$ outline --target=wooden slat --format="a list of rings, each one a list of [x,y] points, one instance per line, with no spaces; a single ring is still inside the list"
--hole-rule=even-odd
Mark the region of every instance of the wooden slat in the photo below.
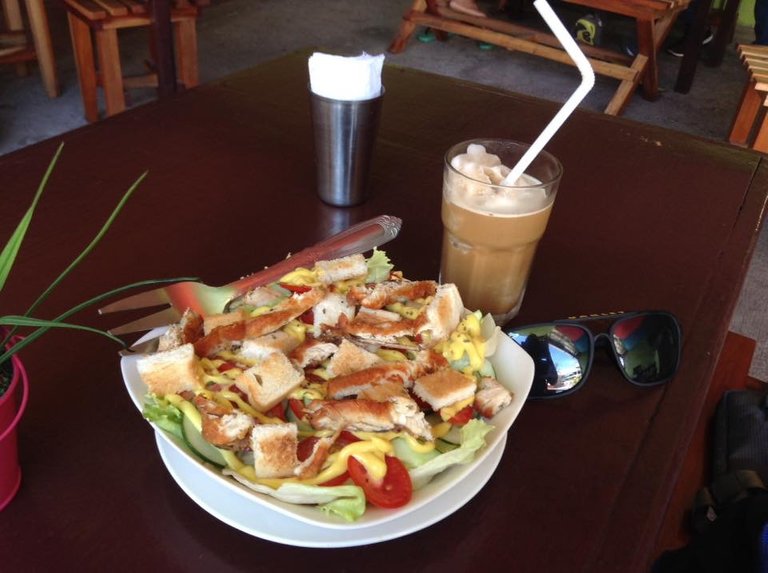
[[[143,2],[135,0],[122,0],[132,14],[147,14],[147,9],[146,2]]]
[[[105,9],[109,16],[113,17],[126,15],[129,12],[127,7],[123,3],[118,0],[92,0],[101,6]]]
[[[88,21],[96,21],[105,19],[108,15],[104,7],[90,0],[64,0],[66,6],[81,17]]]

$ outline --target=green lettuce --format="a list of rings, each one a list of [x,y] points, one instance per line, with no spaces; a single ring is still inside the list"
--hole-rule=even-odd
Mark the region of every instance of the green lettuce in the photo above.
[[[377,283],[382,282],[388,279],[392,270],[394,267],[390,260],[384,251],[374,248],[372,254],[367,260],[368,273],[366,277],[366,283]]]
[[[409,470],[414,489],[418,489],[424,486],[436,475],[442,472],[452,465],[468,463],[474,459],[476,452],[485,446],[485,437],[494,427],[478,419],[472,419],[461,429],[461,444],[458,448],[442,454],[413,469]]]
[[[317,505],[322,511],[336,515],[350,522],[357,520],[365,512],[366,506],[365,496],[362,488],[354,485],[349,485],[330,487],[317,486],[288,482],[275,489],[250,481],[233,470],[225,469],[223,473],[230,476],[243,485],[252,490],[272,497],[287,503]]]
[[[153,394],[149,394],[145,396],[144,407],[142,413],[145,418],[182,440],[184,439],[182,428],[183,416],[182,412],[168,401]]]

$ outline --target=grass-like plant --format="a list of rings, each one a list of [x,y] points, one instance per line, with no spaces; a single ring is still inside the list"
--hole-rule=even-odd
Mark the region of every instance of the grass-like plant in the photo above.
[[[105,331],[82,325],[65,322],[71,315],[111,297],[134,288],[184,280],[194,280],[187,277],[178,278],[140,281],[116,288],[80,303],[53,319],[45,320],[32,316],[39,306],[86,256],[93,250],[107,232],[125,204],[147,175],[146,171],[129,187],[99,231],[91,241],[80,253],[50,284],[32,303],[23,314],[0,316],[0,397],[4,394],[9,384],[7,363],[13,355],[41,336],[51,328],[66,328],[86,331],[105,336],[124,346],[124,342],[119,338]],[[16,259],[25,236],[32,220],[34,212],[63,149],[63,144],[58,148],[45,173],[30,206],[25,213],[0,254],[0,296]]]

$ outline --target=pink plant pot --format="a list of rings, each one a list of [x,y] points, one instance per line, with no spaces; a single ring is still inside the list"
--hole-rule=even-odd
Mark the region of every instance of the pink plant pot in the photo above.
[[[21,469],[18,456],[17,439],[17,427],[26,407],[29,392],[27,374],[20,359],[15,355],[11,357],[12,375],[11,383],[7,391],[0,398],[0,512],[12,501],[20,486],[21,480]]]

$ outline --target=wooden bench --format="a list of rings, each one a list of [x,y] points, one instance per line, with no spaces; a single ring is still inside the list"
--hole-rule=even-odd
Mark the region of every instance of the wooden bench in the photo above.
[[[768,106],[768,46],[752,45],[739,45],[738,50],[742,60],[748,71],[749,75],[728,139],[730,143],[747,146],[768,154],[768,116],[766,116],[766,106]]]
[[[124,89],[136,87],[154,87],[158,86],[157,75],[150,62],[150,72],[141,76],[123,77],[118,40],[118,30],[139,27],[150,27],[151,19],[147,0],[63,0],[67,12],[86,119],[92,122],[98,120],[97,87],[103,87],[106,117],[124,111],[126,107]],[[176,66],[180,83],[187,88],[196,86],[199,82],[197,56],[196,22],[201,6],[209,4],[209,0],[173,0],[171,8],[171,20],[173,24],[176,61]],[[94,38],[95,39],[98,67],[94,58]]]
[[[636,21],[638,53],[633,57],[608,49],[585,45],[581,46],[596,74],[613,78],[619,81],[618,88],[605,110],[608,115],[620,115],[637,87],[642,84],[644,98],[655,100],[659,94],[657,54],[680,11],[687,7],[689,0],[564,0],[568,3],[632,18]],[[398,33],[390,46],[390,52],[397,53],[403,51],[417,26],[425,26],[436,30],[455,34],[529,54],[572,65],[572,61],[552,34],[504,20],[472,16],[452,10],[441,0],[414,0],[412,6],[405,14]]]

